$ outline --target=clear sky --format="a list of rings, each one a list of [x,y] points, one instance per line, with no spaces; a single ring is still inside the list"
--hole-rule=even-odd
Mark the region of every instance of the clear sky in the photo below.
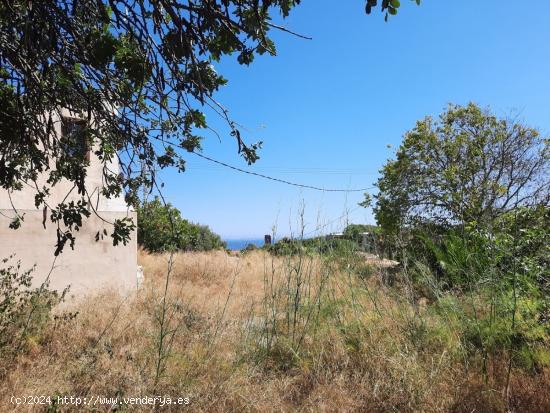
[[[245,137],[249,142],[263,140],[261,158],[250,170],[301,183],[328,188],[360,188],[372,186],[376,181],[379,169],[394,152],[404,132],[412,128],[416,120],[428,115],[437,116],[449,102],[464,104],[472,100],[502,116],[518,112],[524,121],[550,136],[550,0],[531,3],[508,0],[424,0],[419,8],[413,2],[402,0],[399,14],[385,23],[380,13],[364,15],[364,0],[303,0],[284,25],[314,39],[309,41],[281,33],[274,34],[279,56],[258,58],[249,68],[227,59],[215,66],[230,82],[216,97],[230,110],[232,117],[246,128]],[[226,239],[263,237],[276,223],[279,236],[297,232],[298,211],[302,202],[305,206],[306,233],[322,225],[321,232],[340,231],[346,220],[340,217],[350,210],[348,221],[355,223],[374,223],[371,211],[356,207],[363,197],[361,193],[335,194],[300,189],[242,174],[218,166],[189,154],[188,169],[184,174],[164,172],[165,196],[189,220],[206,224]],[[222,133],[222,141],[211,135],[203,144],[205,155],[248,169],[243,159],[237,156],[235,143],[220,120],[212,117],[208,121]]]

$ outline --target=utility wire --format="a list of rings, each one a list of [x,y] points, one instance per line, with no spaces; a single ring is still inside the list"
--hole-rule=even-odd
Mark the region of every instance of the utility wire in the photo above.
[[[336,176],[351,176],[349,175],[375,176],[379,173],[371,172],[364,172],[360,170],[355,171],[351,170],[343,170],[331,169],[333,170],[326,169],[324,170],[311,168],[305,169],[277,168],[273,167],[254,167],[254,171],[261,173],[270,174],[297,175],[312,175],[317,176],[321,175]],[[186,162],[186,170],[213,172],[222,171],[227,169],[219,165],[202,165],[194,163]]]
[[[269,180],[293,186],[303,188],[315,190],[325,192],[340,192],[344,193],[357,192],[365,192],[371,189],[375,188],[375,185],[367,188],[351,189],[330,189],[318,187],[310,185],[296,183],[262,174],[257,172],[249,171],[233,166],[223,162],[219,161],[197,152],[192,151],[193,154],[206,160],[223,166],[230,169],[243,173],[263,178]]]

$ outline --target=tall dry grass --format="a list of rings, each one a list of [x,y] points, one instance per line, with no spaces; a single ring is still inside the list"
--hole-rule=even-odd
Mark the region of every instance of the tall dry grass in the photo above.
[[[383,269],[375,269],[359,259],[322,258],[317,256],[273,257],[262,250],[235,257],[220,251],[207,253],[178,253],[171,262],[167,255],[151,255],[140,251],[139,260],[146,276],[146,282],[137,294],[124,298],[113,292],[104,291],[73,305],[78,316],[72,321],[53,323],[41,336],[28,339],[27,351],[16,359],[1,361],[7,365],[0,382],[0,412],[16,410],[9,400],[10,395],[144,396],[163,395],[190,397],[190,404],[185,410],[209,412],[254,411],[352,411],[363,412],[412,411],[439,412],[506,411],[499,389],[498,362],[493,367],[495,374],[485,378],[469,364],[459,361],[465,357],[458,337],[444,318],[431,312],[428,306],[411,302],[406,288],[389,290],[381,281]],[[549,411],[548,373],[532,377],[518,372],[512,379],[513,406],[516,411]],[[113,411],[112,406],[57,406],[49,411]],[[153,411],[150,406],[121,407],[120,411]],[[165,301],[164,290],[169,265],[171,273]],[[160,411],[181,411],[182,407],[163,407]],[[35,406],[34,411],[47,411],[43,406]]]

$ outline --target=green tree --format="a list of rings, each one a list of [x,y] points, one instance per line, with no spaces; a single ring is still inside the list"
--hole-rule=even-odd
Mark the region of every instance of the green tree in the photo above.
[[[467,224],[482,228],[490,228],[497,218],[510,211],[522,206],[549,205],[550,197],[550,141],[534,129],[512,119],[498,118],[475,104],[471,103],[465,106],[452,105],[436,120],[429,117],[417,122],[415,128],[405,134],[404,140],[397,152],[396,159],[388,161],[383,168],[378,183],[379,191],[375,208],[376,219],[385,232],[394,232],[419,223],[451,226]]]
[[[138,207],[137,211],[139,224],[138,229],[138,244],[144,248],[152,252],[160,252],[172,249],[191,251],[205,251],[215,249],[225,248],[225,244],[218,235],[214,233],[206,226],[191,223],[181,217],[181,212],[170,204],[164,204],[158,197],[153,200],[144,203]]]

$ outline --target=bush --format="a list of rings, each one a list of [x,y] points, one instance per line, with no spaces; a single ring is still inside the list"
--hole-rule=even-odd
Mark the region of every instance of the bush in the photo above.
[[[144,248],[152,252],[160,252],[172,249],[191,251],[205,251],[224,248],[226,247],[225,243],[221,240],[220,236],[212,232],[207,226],[191,223],[181,217],[180,211],[169,203],[165,205],[157,197],[152,201],[146,202],[138,208],[138,244]]]
[[[271,253],[278,256],[296,255],[300,253],[305,253],[306,251],[304,240],[300,240],[292,239],[285,237],[275,243],[275,244],[264,247]]]
[[[359,245],[352,240],[340,238],[326,238],[321,236],[307,239],[297,239],[283,238],[273,245],[265,247],[268,251],[277,256],[297,255],[301,254],[310,255],[320,254],[322,255],[341,256],[346,256],[359,250]]]
[[[19,261],[15,264],[8,264],[12,257],[0,261],[5,268],[0,268],[0,360],[10,358],[20,352],[24,352],[31,343],[39,341],[46,327],[52,319],[52,309],[64,299],[67,289],[60,294],[54,290],[49,290],[47,282],[36,288],[31,287],[32,278],[31,274],[34,269],[23,271]]]
[[[250,243],[246,245],[246,247],[241,250],[241,253],[247,253],[259,250],[260,249],[257,245]]]
[[[547,260],[549,231],[546,219],[548,212],[545,208],[522,209],[503,215],[491,232],[478,229],[462,228],[461,232],[452,229],[445,235],[434,236],[424,233],[421,237],[426,254],[425,258],[416,264],[412,279],[424,295],[436,300],[436,308],[453,319],[465,348],[472,354],[480,355],[486,370],[487,361],[506,353],[513,365],[534,370],[540,369],[547,365],[547,354],[544,350],[550,342],[550,327],[548,323],[548,269]],[[419,247],[414,245],[413,254]]]
[[[470,290],[480,283],[487,284],[488,280],[503,283],[509,288],[514,280],[514,273],[521,274],[521,280],[533,282],[544,291],[550,291],[550,262],[548,245],[550,245],[550,208],[539,207],[522,209],[505,214],[499,219],[491,231],[468,227],[440,228],[436,229],[425,227],[415,228],[409,231],[407,239],[402,240],[402,253],[410,262],[420,262],[431,270],[444,289]]]

